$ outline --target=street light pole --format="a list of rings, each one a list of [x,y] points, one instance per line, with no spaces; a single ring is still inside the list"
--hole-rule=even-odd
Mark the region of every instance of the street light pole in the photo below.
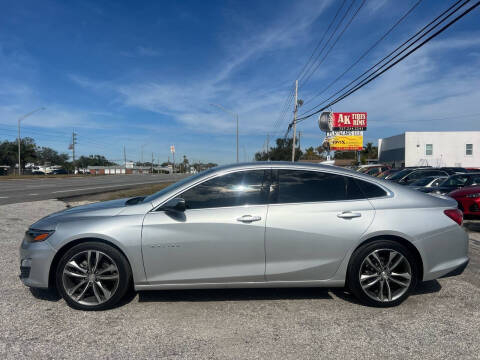
[[[236,122],[236,161],[238,164],[239,160],[239,118],[238,114],[225,108],[221,105],[213,103],[211,103],[211,105],[216,107],[227,113],[232,114]]]
[[[45,110],[44,106],[34,110],[22,116],[18,119],[18,137],[17,141],[18,145],[18,167],[19,171],[18,174],[21,175],[21,147],[20,128],[20,122],[29,116],[39,111]]]

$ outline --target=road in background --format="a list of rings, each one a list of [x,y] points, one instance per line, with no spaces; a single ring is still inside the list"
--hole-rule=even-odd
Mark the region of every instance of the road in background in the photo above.
[[[113,175],[97,176],[75,177],[49,178],[13,179],[0,180],[0,205],[33,201],[62,198],[73,196],[99,193],[148,185],[176,181],[186,176],[183,174],[177,174],[173,175],[167,174],[145,175]]]

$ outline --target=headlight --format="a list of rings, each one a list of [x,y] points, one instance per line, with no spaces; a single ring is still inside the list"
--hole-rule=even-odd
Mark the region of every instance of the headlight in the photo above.
[[[54,233],[54,230],[44,230],[30,229],[26,231],[26,240],[30,242],[40,242],[45,240],[49,237]]]
[[[468,194],[464,197],[471,198],[476,198],[480,197],[480,193],[475,193],[473,194]]]

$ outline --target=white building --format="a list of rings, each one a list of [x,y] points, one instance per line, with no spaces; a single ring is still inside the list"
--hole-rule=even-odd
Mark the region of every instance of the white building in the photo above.
[[[379,162],[393,165],[396,167],[407,166],[458,167],[472,168],[480,167],[480,131],[456,131],[452,132],[406,132],[402,134],[381,139],[379,139],[378,146]]]

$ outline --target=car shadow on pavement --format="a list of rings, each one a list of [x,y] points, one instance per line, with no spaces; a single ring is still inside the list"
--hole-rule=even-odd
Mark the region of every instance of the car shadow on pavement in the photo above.
[[[56,302],[62,299],[58,292],[55,290],[51,289],[31,288],[29,289],[31,293],[36,299],[49,301],[53,302]]]
[[[426,294],[439,292],[442,287],[440,283],[436,280],[430,280],[432,281],[427,281],[419,283],[416,287],[414,291],[409,296],[414,296]],[[343,300],[363,306],[364,304],[357,300],[351,292],[344,288],[335,288],[330,290],[334,295]]]
[[[261,300],[294,300],[317,299],[332,299],[328,288],[243,288],[241,289],[212,289],[178,290],[166,290],[144,291],[139,291],[139,302],[197,302],[220,301],[238,301]]]
[[[464,221],[464,222],[463,226],[469,231],[476,232],[480,232],[480,221]]]

